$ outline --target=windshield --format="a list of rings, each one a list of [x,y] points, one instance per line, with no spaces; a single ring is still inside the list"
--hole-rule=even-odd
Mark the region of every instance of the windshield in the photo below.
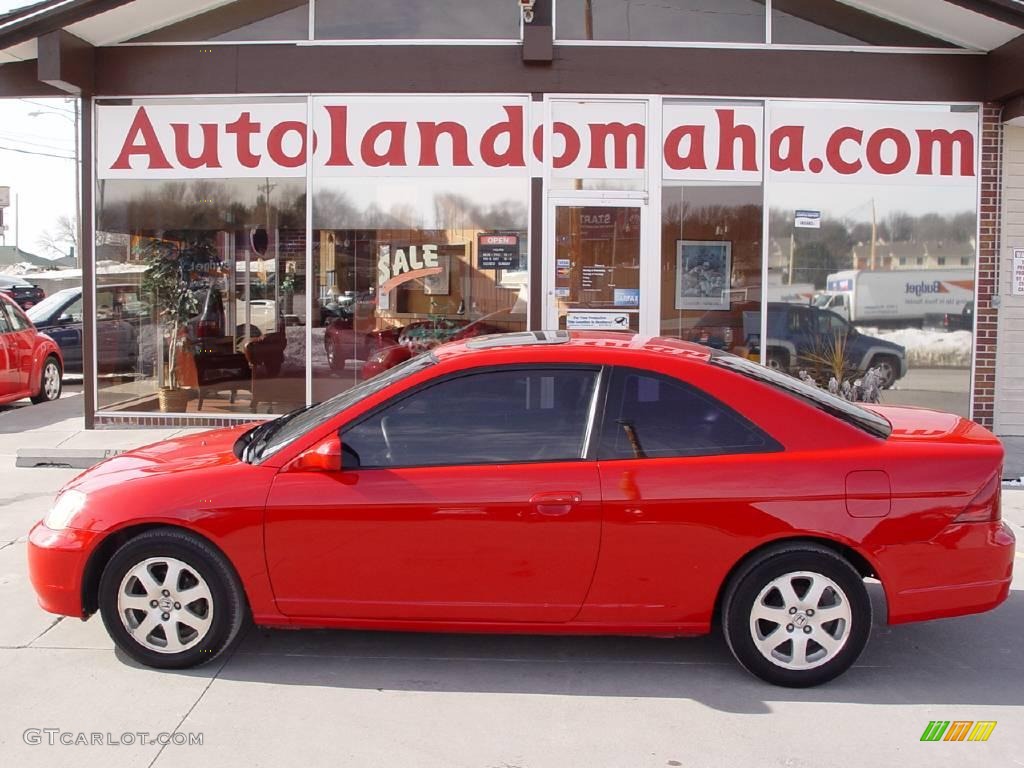
[[[314,427],[322,423],[361,400],[374,394],[393,384],[436,363],[431,353],[425,353],[410,359],[323,402],[304,407],[271,421],[258,426],[242,437],[248,441],[242,458],[251,463],[257,463],[268,458]]]
[[[831,301],[833,297],[830,295],[817,295],[814,300],[813,305],[820,308],[824,308],[828,306]]]
[[[80,290],[76,288],[69,288],[57,292],[51,295],[29,309],[27,312],[28,317],[34,323],[42,321],[46,319],[64,303],[73,294]]]
[[[886,419],[857,405],[793,377],[767,368],[747,359],[730,354],[716,351],[712,353],[711,363],[723,367],[772,386],[798,398],[809,404],[874,436],[885,439],[892,433],[892,426]]]

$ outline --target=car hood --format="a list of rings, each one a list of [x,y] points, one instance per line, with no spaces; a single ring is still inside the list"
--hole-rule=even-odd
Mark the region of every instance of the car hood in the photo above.
[[[246,424],[240,426],[209,431],[173,438],[116,455],[88,470],[66,486],[87,492],[110,484],[112,475],[116,475],[118,483],[149,476],[199,470],[239,463],[232,449],[237,439],[254,424]]]

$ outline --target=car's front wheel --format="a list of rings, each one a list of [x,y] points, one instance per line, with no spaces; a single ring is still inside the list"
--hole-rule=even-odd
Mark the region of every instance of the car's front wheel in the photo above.
[[[104,569],[99,586],[99,607],[105,627],[119,649],[140,663],[157,668],[187,668],[212,661],[230,647],[238,637],[247,615],[242,589],[230,565],[222,555],[202,539],[184,531],[172,529],[156,529],[141,534],[125,543],[115,553]]]
[[[826,682],[845,672],[856,660],[866,645],[872,620],[871,603],[860,574],[843,557],[826,548],[808,544],[777,550],[747,564],[732,581],[723,602],[723,630],[730,649],[738,661],[751,673],[770,683],[790,687],[808,687]]]

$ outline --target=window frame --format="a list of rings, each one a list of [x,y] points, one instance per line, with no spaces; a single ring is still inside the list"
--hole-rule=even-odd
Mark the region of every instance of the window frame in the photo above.
[[[463,369],[436,377],[408,388],[338,427],[335,432],[338,436],[344,457],[346,446],[344,431],[358,426],[405,400],[426,390],[460,378],[488,373],[522,371],[535,372],[577,370],[589,371],[596,374],[595,387],[587,411],[583,437],[584,442],[580,458],[541,459],[526,461],[496,461],[463,463],[455,462],[432,464],[408,464],[385,466],[343,466],[343,472],[362,471],[390,471],[412,469],[438,469],[454,467],[478,467],[512,465],[517,466],[573,462],[596,462],[599,442],[599,420],[603,420],[603,410],[607,395],[610,366],[588,363],[511,363],[507,364],[492,364]]]
[[[633,461],[692,460],[722,457],[786,452],[785,446],[759,425],[701,387],[676,375],[648,368],[641,368],[631,365],[609,366],[602,410],[603,415],[595,444],[597,462]],[[633,456],[626,457],[604,454],[606,433],[613,416],[609,393],[622,382],[620,378],[631,373],[664,379],[711,402],[725,413],[763,437],[765,441],[764,447],[735,450],[637,457]]]

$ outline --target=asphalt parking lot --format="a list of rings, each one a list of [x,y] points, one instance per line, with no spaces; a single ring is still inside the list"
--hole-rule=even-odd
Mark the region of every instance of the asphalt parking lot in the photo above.
[[[0,636],[0,765],[21,766],[473,766],[481,767],[658,766],[1011,766],[1024,764],[1024,576],[1018,575],[1008,602],[986,615],[895,627],[878,623],[864,655],[849,673],[824,687],[802,691],[771,687],[747,675],[732,660],[719,636],[693,639],[589,638],[251,630],[232,656],[197,671],[159,672],[141,667],[115,653],[98,617],[85,622],[51,616],[37,608],[26,574],[24,540],[30,525],[44,514],[56,489],[76,473],[66,469],[14,469],[14,450],[27,440],[1,430],[10,410],[0,416]],[[995,720],[998,724],[986,743],[922,743],[919,739],[930,720]],[[1024,572],[1024,491],[1005,491],[1005,515],[1018,535],[1018,571]],[[178,739],[201,736],[202,744],[142,744],[164,732]],[[61,745],[59,733],[47,729],[110,743]],[[880,615],[883,597],[877,587],[871,591]]]
[[[897,381],[893,388],[882,392],[882,402],[887,404],[904,405],[913,405],[951,412],[967,417],[970,405],[970,370],[962,368],[911,368],[903,378]]]

